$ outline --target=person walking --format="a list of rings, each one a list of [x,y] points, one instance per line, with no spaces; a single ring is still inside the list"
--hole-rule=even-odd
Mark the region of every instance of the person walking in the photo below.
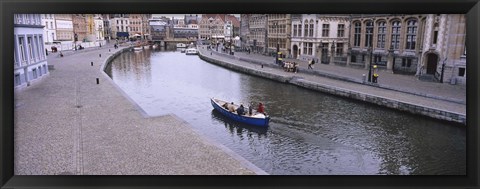
[[[308,68],[306,69],[313,69],[312,65],[312,61],[311,58],[308,62]]]

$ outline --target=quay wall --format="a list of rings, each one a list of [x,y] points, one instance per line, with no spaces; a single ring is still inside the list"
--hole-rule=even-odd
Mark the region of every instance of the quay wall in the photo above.
[[[421,115],[441,120],[444,120],[458,123],[466,125],[466,115],[456,113],[418,105],[397,100],[359,92],[332,86],[309,81],[293,76],[283,76],[278,74],[265,71],[257,70],[230,63],[209,57],[202,55],[200,50],[199,57],[206,61],[226,68],[244,73],[269,79],[284,83],[286,83],[313,90],[330,94],[343,97],[362,101],[407,112],[414,114]]]

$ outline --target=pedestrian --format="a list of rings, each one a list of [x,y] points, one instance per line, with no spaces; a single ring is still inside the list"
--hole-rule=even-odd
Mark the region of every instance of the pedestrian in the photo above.
[[[63,57],[64,56],[62,52],[60,52],[60,57]]]
[[[47,57],[48,55],[48,50],[46,49],[45,49]]]
[[[298,63],[294,62],[293,65],[293,72],[296,73],[297,73],[298,69]]]
[[[308,68],[306,69],[313,69],[312,62],[313,61],[309,59],[308,64]]]
[[[231,112],[235,112],[235,107],[233,102],[230,102],[232,103],[228,105],[228,110]]]

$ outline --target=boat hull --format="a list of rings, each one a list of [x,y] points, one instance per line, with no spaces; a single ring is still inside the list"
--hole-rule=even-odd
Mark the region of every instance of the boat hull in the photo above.
[[[213,108],[225,116],[235,121],[236,121],[252,125],[263,127],[268,127],[269,122],[270,118],[267,116],[264,118],[258,118],[246,116],[241,116],[235,113],[230,112],[227,110],[221,107],[220,103],[219,105],[212,97],[211,102]]]

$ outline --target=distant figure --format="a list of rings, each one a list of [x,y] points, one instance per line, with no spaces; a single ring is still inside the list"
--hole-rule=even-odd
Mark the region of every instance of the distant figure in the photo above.
[[[259,103],[259,105],[257,109],[257,112],[265,114],[264,109],[264,107],[262,103]]]
[[[249,115],[251,116],[252,114],[253,109],[252,105],[249,105],[248,110]]]
[[[298,63],[294,62],[293,65],[293,70],[296,74],[298,70],[297,71],[298,67]]]
[[[232,103],[228,105],[228,110],[231,112],[235,112],[235,107],[233,102],[230,102]]]
[[[244,115],[245,111],[244,113],[244,107],[245,106],[241,105],[240,106],[237,110],[237,114],[240,115]]]
[[[63,57],[64,56],[62,52],[60,52],[60,57]]]
[[[47,57],[48,55],[48,50],[46,49],[45,49]]]
[[[308,68],[306,69],[313,69],[313,65],[312,67],[313,63],[312,65],[312,60],[309,60],[308,63]]]
[[[224,108],[228,110],[228,103],[225,103],[221,106]]]

